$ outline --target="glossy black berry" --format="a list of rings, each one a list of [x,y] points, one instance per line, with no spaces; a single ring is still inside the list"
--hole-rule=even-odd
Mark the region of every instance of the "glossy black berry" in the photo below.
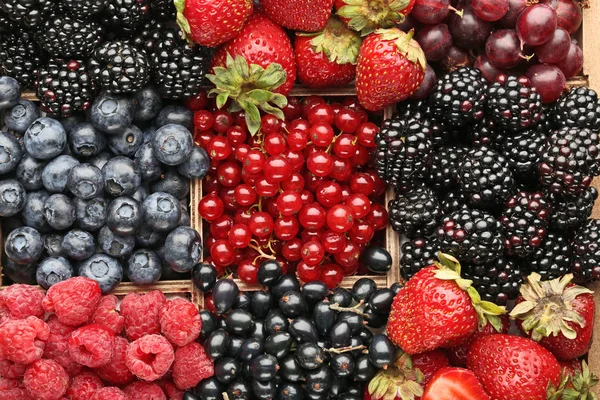
[[[260,265],[257,273],[257,277],[258,281],[261,285],[270,287],[274,285],[282,276],[283,271],[281,265],[278,261],[274,260],[269,260],[264,262]]]
[[[212,296],[216,311],[218,315],[224,314],[226,312],[236,303],[237,297],[239,293],[239,289],[237,285],[233,280],[229,279],[222,279],[218,280],[213,289]]]

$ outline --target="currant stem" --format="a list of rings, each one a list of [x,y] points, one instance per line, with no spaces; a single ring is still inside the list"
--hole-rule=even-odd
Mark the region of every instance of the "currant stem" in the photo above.
[[[357,345],[359,346],[349,347],[335,348],[323,349],[324,351],[329,353],[340,354],[352,351],[358,350],[362,350],[366,349],[366,345]]]
[[[360,300],[358,304],[353,307],[340,307],[338,303],[333,304],[329,306],[331,308],[330,309],[342,312],[352,312],[364,317],[367,317],[368,315],[364,313],[360,310],[358,308],[364,304],[364,300]]]
[[[262,257],[263,258],[274,260],[277,258],[273,255],[270,255],[264,252],[260,247],[261,246],[253,246],[251,245],[247,247],[254,249],[260,254],[254,260],[255,263],[257,259]],[[256,243],[256,241],[252,240],[252,241]]]

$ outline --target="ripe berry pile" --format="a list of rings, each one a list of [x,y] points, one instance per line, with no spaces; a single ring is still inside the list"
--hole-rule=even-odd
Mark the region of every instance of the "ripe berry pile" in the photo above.
[[[211,256],[205,261],[214,264],[221,276],[225,268],[235,271],[244,282],[256,284],[259,260],[277,259],[287,271],[296,271],[302,282],[323,281],[330,288],[336,287],[345,275],[351,275],[359,270],[359,258],[366,247],[387,224],[387,213],[384,206],[376,201],[384,195],[385,184],[370,166],[371,156],[378,128],[352,97],[328,104],[323,98],[312,96],[301,101],[289,97],[289,103],[283,110],[285,122],[270,114],[262,117],[259,133],[253,136],[248,132],[243,114],[211,109],[197,110],[194,115],[196,139],[207,152],[211,160],[211,167],[203,183],[203,196],[198,205],[199,215],[209,223],[209,234],[204,242]]]
[[[56,284],[45,294],[36,287],[18,284],[13,285],[0,293],[0,377],[1,399],[13,399],[59,400],[64,398],[75,400],[182,399],[185,391],[214,374],[213,364],[197,340],[202,329],[202,321],[195,305],[182,298],[167,300],[159,290],[144,294],[132,293],[123,298],[118,311],[116,295],[102,295],[98,282],[82,277],[75,277]]]

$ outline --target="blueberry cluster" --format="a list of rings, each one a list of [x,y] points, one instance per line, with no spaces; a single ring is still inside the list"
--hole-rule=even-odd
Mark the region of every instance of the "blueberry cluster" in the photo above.
[[[189,212],[187,206],[190,179],[202,179],[210,165],[207,152],[195,144],[191,133],[192,113],[183,106],[163,106],[158,91],[149,87],[144,88],[132,97],[102,93],[92,104],[87,121],[74,118],[59,120],[41,116],[34,103],[19,98],[19,84],[13,78],[0,77],[0,108],[6,111],[6,130],[0,132],[0,212],[6,232],[4,274],[17,283],[37,283],[45,288],[76,275],[97,280],[105,294],[122,281],[124,270],[128,279],[135,284],[144,285],[155,283],[161,278],[170,279],[191,271],[201,258],[201,240],[198,232],[189,227]]]

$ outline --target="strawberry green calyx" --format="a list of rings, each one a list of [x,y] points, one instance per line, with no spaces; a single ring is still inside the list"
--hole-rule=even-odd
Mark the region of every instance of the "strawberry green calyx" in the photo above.
[[[312,48],[315,53],[319,53],[323,52],[330,62],[334,62],[341,65],[348,64],[356,65],[359,51],[362,41],[359,34],[349,29],[336,16],[329,19],[325,29],[321,32],[317,33],[310,42]]]
[[[522,320],[522,327],[525,332],[530,333],[533,340],[539,341],[546,337],[555,336],[561,333],[568,339],[575,339],[577,335],[576,331],[567,323],[569,322],[576,324],[583,328],[586,324],[585,318],[574,310],[571,303],[577,296],[585,294],[592,294],[593,292],[586,288],[571,284],[574,274],[568,274],[560,278],[548,281],[541,281],[541,276],[535,272],[527,277],[528,283],[521,286],[520,293],[524,301],[516,305],[509,316],[513,318]]]
[[[360,0],[344,0],[346,5],[340,8],[336,13],[341,17],[349,20],[348,25],[351,29],[360,32],[363,37],[371,33],[376,29],[381,28],[389,28],[404,21],[405,16],[399,12],[409,6],[411,0],[372,0],[368,1]]]
[[[483,328],[489,322],[498,332],[502,332],[502,323],[500,316],[506,314],[506,309],[491,302],[482,300],[478,292],[472,285],[473,281],[461,277],[461,267],[459,261],[451,255],[439,252],[438,257],[439,262],[435,262],[435,266],[439,269],[435,273],[436,278],[447,281],[454,281],[462,290],[466,291],[470,298],[473,306],[477,314],[479,322],[479,329]]]
[[[184,37],[188,42],[193,43],[190,37],[191,33],[191,29],[189,23],[187,19],[184,15],[185,5],[185,0],[173,0],[176,10],[177,14],[176,15],[176,21],[182,32]]]
[[[577,372],[571,379],[570,384],[564,390],[562,394],[562,400],[597,400],[597,396],[592,392],[592,388],[598,384],[599,378],[589,370],[588,364],[584,361],[582,361],[582,370]]]
[[[422,384],[424,380],[424,376],[420,370],[413,367],[412,360],[409,355],[401,351],[399,351],[396,357],[396,361],[385,370],[380,371],[369,383],[367,390],[373,400],[394,400],[397,398],[404,400],[414,400],[422,396],[424,391]]]
[[[425,71],[427,67],[427,62],[425,54],[419,44],[413,38],[414,34],[414,30],[412,29],[407,33],[395,28],[390,29],[380,29],[374,32],[382,37],[382,39],[388,41],[394,41],[395,44],[399,53],[405,56],[408,60],[421,67]]]
[[[287,105],[287,98],[283,95],[271,92],[286,82],[287,75],[281,64],[271,63],[266,69],[256,64],[249,64],[241,55],[234,58],[228,53],[226,63],[227,68],[219,67],[214,67],[214,73],[206,76],[216,87],[209,92],[210,97],[216,97],[216,104],[219,109],[225,105],[229,99],[233,101],[229,111],[233,112],[244,110],[247,126],[252,135],[256,134],[260,128],[261,119],[260,110],[273,115],[282,120],[285,118],[281,109]]]

